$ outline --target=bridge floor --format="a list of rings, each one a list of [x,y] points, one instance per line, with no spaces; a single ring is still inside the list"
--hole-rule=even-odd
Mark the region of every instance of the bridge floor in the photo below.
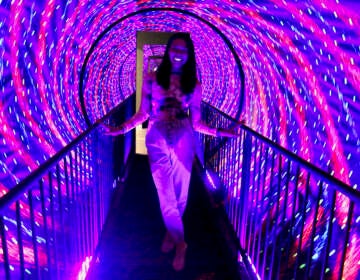
[[[90,269],[87,279],[155,280],[170,279],[188,280],[237,279],[231,271],[228,257],[218,230],[215,225],[212,218],[212,210],[209,201],[205,199],[204,190],[199,176],[194,170],[191,181],[188,205],[184,217],[186,239],[188,247],[185,270],[176,273],[171,266],[174,252],[165,254],[160,251],[161,242],[165,232],[165,228],[162,220],[155,188],[151,176],[149,165],[145,156],[135,156],[134,163],[130,169],[129,176],[123,187],[119,187],[115,192],[113,204],[104,229],[97,258],[97,263]]]

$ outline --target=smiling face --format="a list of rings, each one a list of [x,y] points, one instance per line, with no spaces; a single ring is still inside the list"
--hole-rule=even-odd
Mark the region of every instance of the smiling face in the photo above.
[[[172,43],[169,49],[169,55],[170,61],[172,65],[172,72],[180,72],[182,68],[183,65],[187,62],[188,56],[188,49],[186,43],[183,39],[175,39]]]

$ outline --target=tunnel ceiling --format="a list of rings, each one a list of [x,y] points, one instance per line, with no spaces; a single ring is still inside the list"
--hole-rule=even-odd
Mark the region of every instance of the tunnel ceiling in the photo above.
[[[98,36],[86,58],[82,71],[82,75],[84,84],[81,88],[80,96],[84,98],[85,113],[89,118],[91,123],[102,117],[111,107],[115,106],[135,92],[136,64],[136,31],[149,32],[170,32],[180,30],[190,32],[195,45],[198,68],[198,77],[203,86],[203,99],[230,115],[235,116],[239,112],[242,84],[240,72],[242,68],[236,61],[237,55],[232,53],[220,30],[218,30],[210,23],[191,12],[173,8],[147,8],[129,14],[113,23]],[[161,56],[165,50],[165,45],[145,45],[143,49],[144,53],[144,71],[146,71],[148,58],[152,56]]]
[[[311,1],[176,1],[37,1],[0,1],[0,70],[1,110],[0,127],[2,150],[0,157],[0,189],[5,192],[87,128],[79,93],[79,78],[86,59],[83,95],[86,111],[92,123],[135,91],[136,46],[136,31],[189,31],[195,43],[197,57],[199,78],[202,83],[204,100],[232,117],[244,118],[249,126],[344,181],[357,187],[360,179],[360,114],[359,96],[360,88],[360,18],[358,12],[360,5],[353,1],[315,0]],[[145,56],[155,55],[162,52],[164,46],[144,47]],[[244,86],[240,83],[242,70],[245,78]],[[236,55],[241,63],[241,70],[236,60]]]

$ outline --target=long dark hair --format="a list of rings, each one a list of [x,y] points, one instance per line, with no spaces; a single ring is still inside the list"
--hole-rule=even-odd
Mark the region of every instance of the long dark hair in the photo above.
[[[188,52],[188,57],[187,62],[183,65],[180,80],[180,85],[181,91],[185,94],[189,94],[193,92],[197,82],[196,69],[196,64],[194,46],[189,33],[182,32],[178,32],[171,36],[168,41],[162,62],[160,64],[156,73],[156,82],[160,85],[165,89],[169,89],[170,81],[171,67],[171,63],[169,55],[169,49],[172,43],[176,39],[183,39],[186,43],[187,48]]]

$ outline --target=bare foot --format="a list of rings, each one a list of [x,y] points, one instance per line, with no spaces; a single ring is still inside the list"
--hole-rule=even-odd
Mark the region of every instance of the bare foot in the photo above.
[[[173,266],[174,270],[179,271],[183,270],[185,266],[185,259],[187,247],[187,245],[185,242],[181,242],[183,243],[176,244],[176,251],[175,256],[173,262]]]
[[[163,242],[161,246],[161,251],[164,253],[168,253],[174,249],[175,248],[175,244],[172,237],[168,231],[167,231],[163,240]]]

